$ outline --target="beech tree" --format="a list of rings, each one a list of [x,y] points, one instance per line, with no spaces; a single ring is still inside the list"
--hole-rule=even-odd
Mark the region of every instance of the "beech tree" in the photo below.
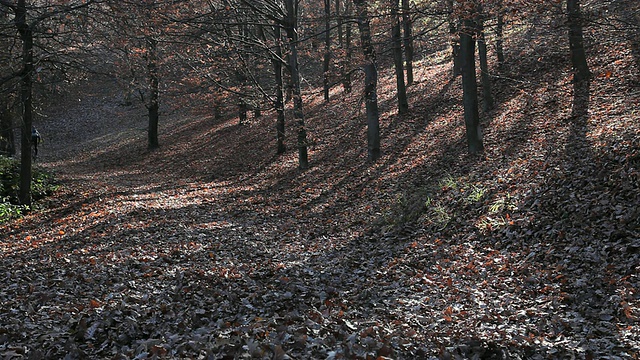
[[[495,34],[496,38],[495,47],[496,55],[499,69],[503,68],[505,60],[504,55],[503,42],[504,44],[503,33],[504,26],[505,10],[504,5],[502,0],[496,0],[496,27]]]
[[[403,57],[402,50],[402,40],[399,13],[399,0],[391,0],[392,42],[394,64],[396,76],[396,89],[399,115],[407,113],[409,108],[408,104],[406,88],[404,77]]]
[[[324,0],[325,18],[325,32],[324,36],[325,40],[325,50],[323,64],[323,86],[324,100],[328,102],[329,98],[330,84],[329,75],[331,60],[331,0]]]
[[[361,46],[364,57],[364,71],[365,75],[364,98],[366,106],[367,120],[368,160],[374,162],[381,158],[379,120],[379,114],[377,98],[377,87],[378,79],[376,57],[372,41],[370,26],[370,20],[366,0],[353,0],[357,10],[357,21],[360,34]]]
[[[582,19],[580,8],[580,0],[567,0],[568,25],[569,27],[569,44],[571,61],[574,72],[574,82],[579,83],[590,80],[590,71],[587,62],[585,49],[584,47]]]
[[[449,14],[448,20],[449,26],[449,37],[452,54],[452,75],[454,78],[460,75],[462,71],[461,64],[461,58],[460,53],[461,49],[459,27],[460,19],[459,14],[457,14],[455,5],[453,0],[447,0],[447,10]]]
[[[413,70],[414,47],[413,45],[413,25],[411,15],[410,0],[402,0],[403,37],[405,58],[406,64],[406,85],[409,86],[414,83]]]
[[[478,153],[483,151],[482,135],[479,118],[477,87],[476,78],[475,55],[475,41],[474,37],[477,32],[477,6],[473,1],[468,7],[471,11],[463,13],[462,28],[460,32],[460,56],[462,75],[463,99],[465,125],[468,148],[469,153],[473,154]]]
[[[297,141],[299,164],[299,168],[303,170],[308,168],[309,165],[308,160],[307,143],[304,117],[302,96],[300,82],[300,77],[298,65],[298,52],[297,48],[298,38],[298,0],[285,0],[286,13],[285,22],[285,30],[287,35],[289,47],[289,69],[291,76],[291,85],[293,93],[294,110],[293,111],[297,129]]]
[[[483,110],[486,112],[494,108],[494,101],[493,99],[491,81],[488,63],[486,39],[484,29],[484,15],[482,12],[482,7],[479,6],[478,15],[476,19],[476,33],[474,34],[477,38],[478,54],[481,71],[481,79],[483,94]]]

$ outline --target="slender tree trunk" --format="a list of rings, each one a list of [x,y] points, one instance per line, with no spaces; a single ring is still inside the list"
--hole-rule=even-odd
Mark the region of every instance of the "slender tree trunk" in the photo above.
[[[496,27],[496,53],[498,64],[498,68],[501,69],[503,68],[505,60],[504,55],[503,43],[504,41],[503,37],[504,21],[505,11],[503,6],[503,2],[500,0],[498,3],[497,24]]]
[[[402,12],[404,35],[404,45],[406,65],[406,76],[407,80],[406,82],[407,86],[412,85],[414,81],[413,72],[413,63],[414,53],[412,29],[413,28],[410,10],[410,0],[402,0]]]
[[[158,135],[159,113],[159,82],[157,48],[157,40],[151,37],[147,38],[148,54],[148,67],[150,86],[150,95],[148,107],[148,118],[149,122],[148,127],[148,149],[155,149],[159,147]]]
[[[21,92],[22,112],[23,118],[21,130],[21,159],[19,193],[19,201],[21,205],[31,206],[31,200],[32,160],[31,149],[32,145],[31,140],[31,132],[33,117],[33,105],[32,101],[33,83],[32,76],[34,68],[33,45],[33,34],[31,26],[27,22],[27,11],[25,0],[19,0],[15,8],[15,24],[20,35],[23,47],[22,59],[21,88]]]
[[[299,167],[302,171],[308,168],[308,155],[306,133],[304,118],[303,105],[301,93],[300,76],[298,66],[298,59],[297,44],[298,40],[297,29],[297,19],[298,9],[296,0],[285,0],[287,12],[286,25],[285,27],[289,44],[289,56],[290,62],[289,64],[293,94],[294,108],[293,110],[298,132],[297,141],[299,163]]]
[[[358,25],[360,33],[362,50],[365,58],[364,73],[365,71],[365,86],[364,93],[367,113],[368,143],[368,160],[374,162],[378,160],[381,156],[379,125],[379,113],[377,99],[377,82],[378,80],[376,59],[371,37],[370,24],[366,1],[364,0],[354,0],[354,4],[356,5],[358,14]]]
[[[346,93],[351,93],[351,73],[350,68],[352,53],[352,22],[348,21],[345,25],[345,34],[344,45],[345,51],[344,62],[342,68],[342,72],[343,88]],[[345,5],[345,15],[351,17],[351,3],[347,2]]]
[[[285,123],[284,100],[283,88],[282,63],[281,31],[279,26],[277,24],[274,28],[274,37],[276,45],[275,49],[276,57],[272,61],[274,69],[276,87],[275,102],[275,107],[277,114],[277,121],[276,125],[277,137],[277,153],[280,154],[286,152],[285,137]]]
[[[463,100],[466,135],[469,153],[473,154],[478,153],[483,151],[483,147],[481,131],[479,120],[478,102],[476,76],[475,61],[475,41],[472,37],[476,30],[476,26],[473,20],[467,19],[463,22],[464,25],[460,34],[460,50],[462,70]]]
[[[330,83],[329,85],[329,71],[331,59],[331,38],[330,34],[331,0],[324,0],[325,10],[325,50],[323,64],[323,81],[324,99],[327,103],[330,99],[329,98]]]
[[[340,0],[335,0],[335,15],[337,22],[338,42],[339,45],[342,49],[343,45],[343,22],[341,10],[341,4]]]
[[[242,125],[246,124],[248,117],[248,107],[246,102],[243,97],[239,97],[238,102],[238,112],[239,120],[238,125]]]
[[[454,12],[454,4],[453,0],[448,0],[447,2],[448,8],[450,12],[449,19],[449,26],[450,42],[452,50],[452,76],[455,78],[460,75],[462,71],[461,66],[461,60],[460,49],[461,45],[459,41],[460,37],[458,33],[458,22],[457,17]]]
[[[408,103],[404,75],[402,49],[402,40],[400,28],[399,13],[399,0],[392,0],[391,14],[393,23],[392,28],[392,32],[393,54],[396,76],[397,92],[398,110],[399,114],[406,114],[409,108]]]
[[[13,117],[10,109],[7,105],[3,104],[0,107],[0,155],[11,156],[15,155],[15,146],[13,126],[14,126]]]
[[[567,0],[567,6],[569,25],[569,42],[572,66],[574,71],[574,83],[578,83],[589,80],[590,76],[590,71],[587,63],[585,50],[584,46],[583,35],[582,18],[580,10],[580,0]]]
[[[482,18],[480,18],[477,24],[478,46],[478,52],[481,71],[481,76],[483,95],[483,110],[486,112],[494,108],[494,101],[492,91],[491,81],[488,64],[486,43]]]

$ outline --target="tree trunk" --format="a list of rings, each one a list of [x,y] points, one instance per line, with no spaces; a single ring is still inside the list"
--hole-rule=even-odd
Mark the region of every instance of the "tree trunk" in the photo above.
[[[9,107],[3,104],[0,108],[0,155],[4,155],[9,157],[15,155],[15,144],[13,126],[13,117],[11,111]]]
[[[498,68],[501,69],[503,68],[505,60],[504,58],[503,41],[504,41],[503,36],[504,20],[505,12],[502,1],[498,1],[498,7],[496,31],[496,53],[498,64]]]
[[[324,99],[327,103],[330,99],[329,98],[330,83],[329,85],[329,72],[331,57],[331,39],[330,32],[331,0],[324,0],[325,10],[325,49],[323,65],[323,81]]]
[[[241,96],[238,100],[238,114],[239,120],[238,125],[242,125],[246,124],[248,117],[247,112],[248,114],[248,107],[246,101]]]
[[[276,132],[277,130],[277,153],[280,154],[286,152],[285,137],[285,123],[284,100],[283,86],[282,65],[281,58],[282,60],[281,33],[280,27],[277,24],[274,28],[274,36],[276,47],[275,46],[276,57],[272,61],[274,69],[276,88],[275,101],[274,105],[277,113]]]
[[[364,73],[365,71],[365,84],[364,93],[367,115],[368,160],[374,162],[378,160],[381,156],[379,126],[379,115],[377,99],[377,68],[376,59],[371,37],[370,26],[370,22],[366,2],[363,0],[354,0],[358,13],[358,25],[360,33],[362,50],[365,58]]]
[[[343,45],[343,20],[342,18],[340,0],[335,0],[335,15],[337,22],[338,42],[339,45],[342,49]]]
[[[351,62],[352,48],[351,44],[352,36],[352,22],[348,21],[345,25],[345,36],[344,43],[345,53],[344,62],[342,67],[342,76],[343,88],[346,93],[351,93],[351,71],[350,66]],[[351,9],[350,2],[347,2],[345,6],[345,15],[350,17],[351,13]]]
[[[306,134],[304,119],[303,104],[301,95],[300,76],[298,66],[298,61],[297,44],[298,40],[297,29],[297,19],[298,9],[296,0],[286,0],[287,17],[285,27],[289,43],[290,61],[289,65],[291,76],[291,85],[293,93],[294,108],[293,110],[298,132],[297,141],[299,163],[299,167],[302,171],[308,168],[308,156]]]
[[[452,50],[452,76],[455,78],[462,74],[460,49],[461,45],[459,40],[460,36],[458,33],[458,21],[454,13],[454,4],[453,0],[448,0],[447,4],[450,12],[449,19],[449,24],[450,42]]]
[[[393,54],[396,76],[397,92],[398,110],[399,114],[406,114],[409,108],[408,103],[404,75],[402,49],[402,41],[400,29],[400,23],[398,14],[399,10],[399,0],[391,0],[392,2],[391,13],[393,25],[392,26],[392,32]]]
[[[159,113],[159,82],[157,48],[157,40],[151,37],[147,38],[148,54],[148,67],[150,86],[150,94],[148,106],[148,118],[149,122],[148,127],[148,149],[155,149],[159,147],[158,135]]]
[[[460,53],[462,72],[463,100],[465,125],[466,129],[466,137],[468,145],[468,151],[472,154],[478,153],[483,151],[483,147],[481,131],[479,120],[478,102],[476,76],[475,61],[475,41],[473,37],[476,27],[473,20],[467,19],[464,23],[463,29],[460,33]]]
[[[574,72],[574,83],[580,83],[584,81],[588,81],[591,75],[586,59],[583,37],[582,18],[580,10],[580,0],[568,0],[567,3],[568,18],[569,24],[569,41],[571,61]]]
[[[21,82],[21,92],[22,112],[23,118],[21,130],[21,159],[19,193],[19,201],[21,205],[31,206],[31,187],[32,173],[31,132],[33,116],[33,106],[32,99],[33,83],[32,76],[34,68],[33,57],[33,34],[31,26],[27,22],[27,11],[25,0],[19,0],[15,9],[15,24],[20,34],[23,46]]]
[[[492,91],[491,81],[488,64],[486,43],[484,31],[483,20],[479,19],[477,24],[478,46],[478,52],[481,71],[481,76],[483,95],[483,111],[487,112],[493,109],[494,105],[494,101]]]
[[[414,49],[413,44],[412,25],[412,21],[410,11],[410,0],[402,0],[402,12],[404,35],[404,45],[406,65],[406,82],[407,86],[412,85],[414,81],[413,74],[413,67]]]

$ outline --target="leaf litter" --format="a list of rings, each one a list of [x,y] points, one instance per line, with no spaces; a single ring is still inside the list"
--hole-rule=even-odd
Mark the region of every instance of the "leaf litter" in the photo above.
[[[141,107],[125,109],[98,96],[76,105],[78,117],[62,119],[54,113],[43,129],[62,134],[70,122],[81,131],[65,134],[65,142],[52,139],[42,157],[44,164],[56,171],[65,186],[44,209],[1,227],[0,354],[4,359],[81,358],[136,359],[173,358],[227,359],[244,358],[294,359],[481,358],[536,359],[588,358],[635,359],[640,351],[640,180],[640,134],[635,107],[639,94],[627,91],[611,111],[608,94],[623,93],[628,87],[609,75],[594,78],[587,122],[570,119],[571,98],[557,95],[571,86],[568,75],[516,84],[498,80],[496,92],[505,99],[493,115],[486,114],[485,154],[479,159],[466,156],[462,139],[459,83],[448,86],[448,65],[429,66],[411,89],[413,113],[400,118],[392,108],[393,91],[381,91],[384,156],[379,163],[367,165],[361,118],[343,119],[325,114],[349,114],[360,104],[356,90],[309,111],[312,169],[298,172],[293,151],[274,158],[275,141],[270,136],[274,115],[268,114],[240,127],[230,118],[221,120],[185,113],[164,121],[162,148],[152,153],[144,149],[144,120]],[[380,86],[394,86],[389,73]],[[618,59],[632,67],[627,55]],[[526,74],[526,63],[516,71]],[[104,118],[119,119],[108,125]]]

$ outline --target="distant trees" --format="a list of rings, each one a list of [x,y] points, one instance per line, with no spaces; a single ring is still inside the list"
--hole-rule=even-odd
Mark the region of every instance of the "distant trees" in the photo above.
[[[10,128],[19,125],[22,130],[23,167],[30,168],[30,144],[29,129],[33,120],[34,82],[39,84],[46,75],[51,82],[69,75],[68,69],[92,68],[98,73],[95,58],[103,57],[125,89],[124,103],[131,102],[136,96],[147,107],[149,123],[147,137],[148,148],[158,148],[160,107],[167,92],[209,99],[211,107],[218,117],[225,98],[231,97],[240,124],[248,123],[251,109],[256,116],[266,108],[275,110],[276,153],[287,151],[287,115],[291,114],[300,169],[309,167],[307,133],[304,108],[307,90],[315,86],[328,102],[331,88],[341,82],[346,93],[351,90],[352,74],[364,74],[363,97],[366,109],[368,161],[376,161],[381,157],[380,120],[378,105],[378,63],[394,65],[398,113],[408,113],[409,101],[408,86],[414,82],[414,42],[422,39],[431,31],[442,46],[449,40],[454,76],[462,75],[465,133],[469,152],[477,153],[483,150],[480,122],[479,95],[485,114],[493,108],[492,66],[501,67],[505,62],[504,35],[506,21],[517,17],[523,21],[545,11],[557,16],[566,16],[571,64],[575,83],[583,83],[591,77],[584,48],[583,27],[585,21],[579,0],[566,0],[566,4],[499,0],[444,0],[429,2],[402,0],[369,1],[365,0],[205,0],[183,1],[153,0],[71,0],[52,2],[42,6],[26,0],[0,0],[0,46],[0,90],[4,93],[0,105],[0,151],[11,154]],[[487,44],[484,23],[495,35],[493,44]],[[481,95],[476,77],[476,45],[480,69]],[[12,124],[9,114],[21,114],[20,124]],[[19,103],[20,111],[7,111],[13,103]],[[22,193],[21,201],[28,202],[27,193]],[[352,43],[355,36],[359,37],[359,44]]]

